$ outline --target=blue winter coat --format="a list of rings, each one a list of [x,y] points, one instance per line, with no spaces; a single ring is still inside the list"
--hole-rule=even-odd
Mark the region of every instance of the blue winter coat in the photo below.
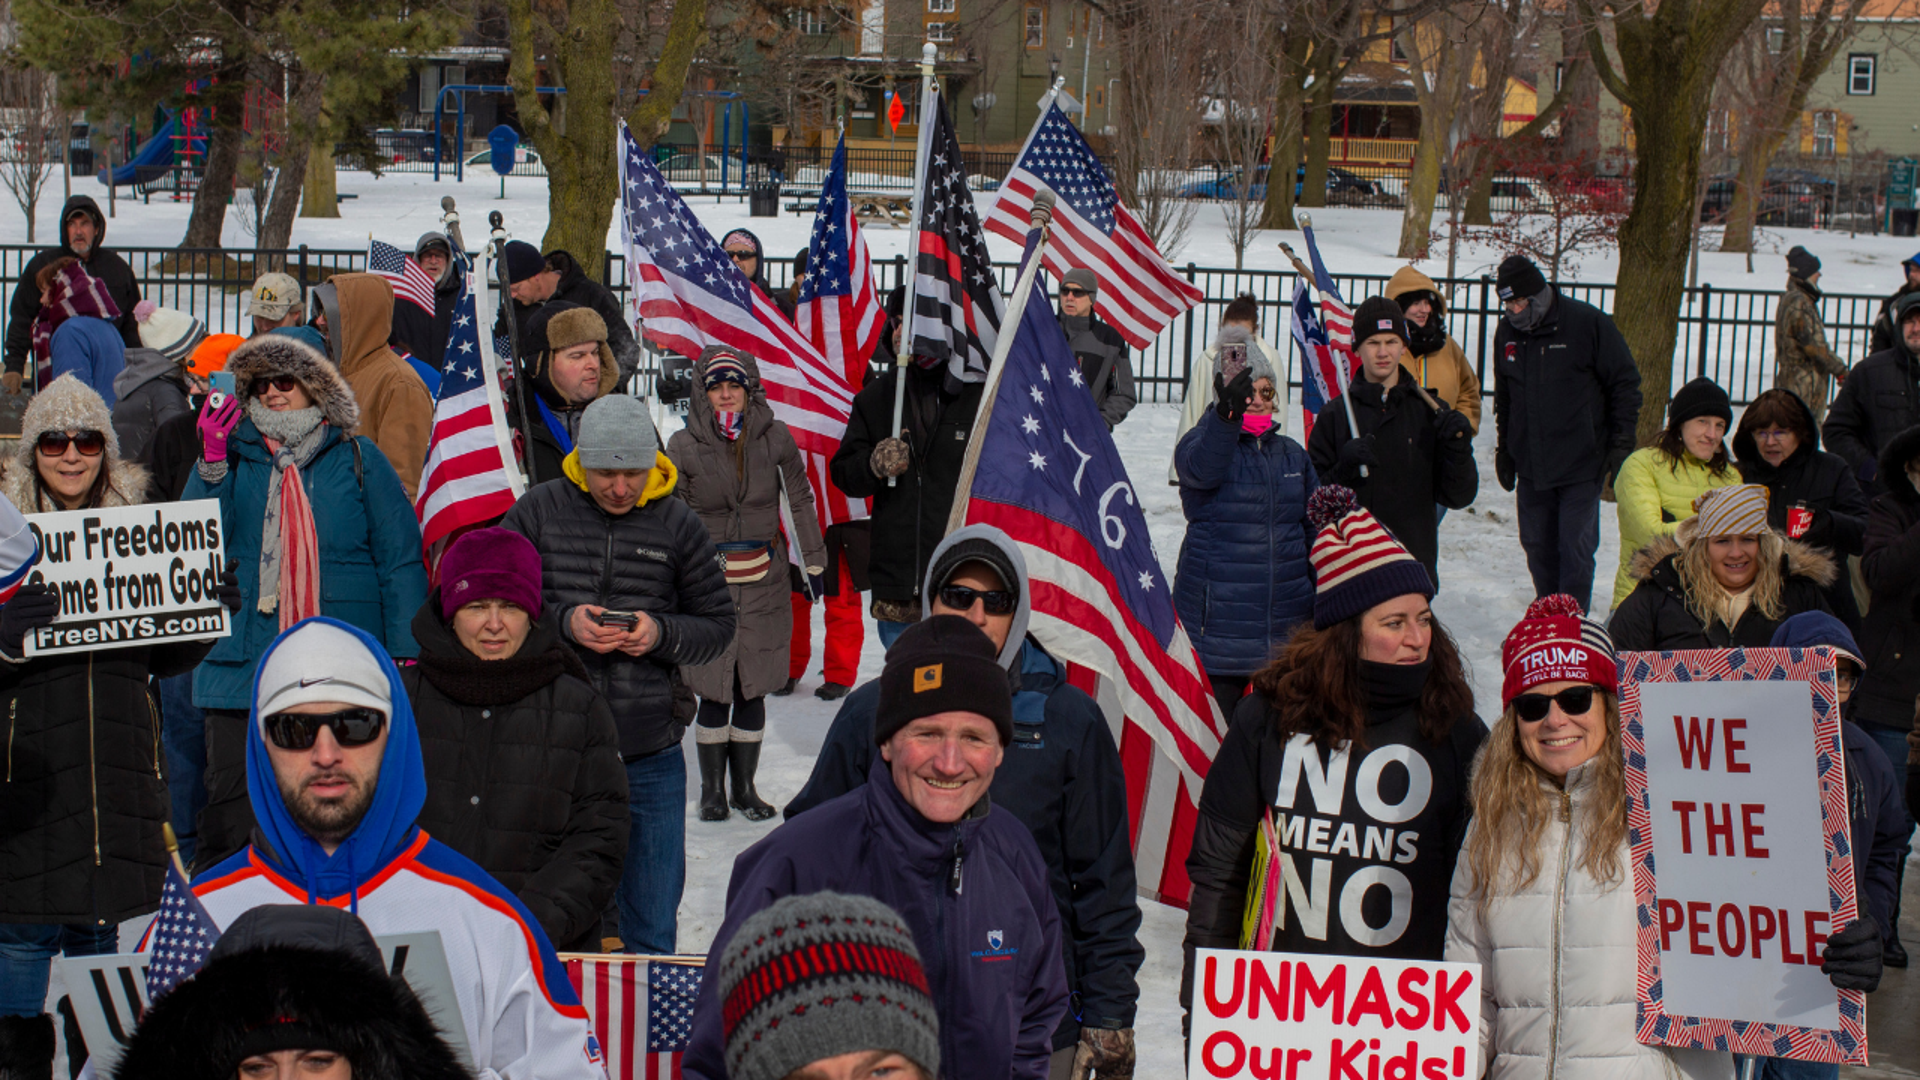
[[[723,922],[708,958],[707,972],[719,972],[722,952],[745,920],[780,898],[829,890],[871,896],[899,911],[913,932],[940,1021],[941,1076],[953,1080],[1045,1080],[1054,1037],[1068,1004],[1059,915],[1048,885],[1048,871],[1027,829],[1003,806],[952,824],[931,823],[912,809],[896,787],[885,759],[875,759],[867,784],[789,821],[741,854],[734,863]],[[727,1080],[718,977],[703,979],[682,1070],[687,1080]]]
[[[125,366],[125,345],[115,324],[104,319],[82,316],[67,319],[53,334],[49,344],[50,369],[49,382],[65,374],[73,374],[100,395],[108,408],[112,410],[118,399],[113,383]]]
[[[1295,625],[1312,617],[1314,582],[1308,556],[1310,541],[1305,504],[1320,482],[1303,446],[1274,429],[1255,438],[1210,411],[1178,442],[1174,461],[1187,528],[1179,558],[1174,597],[1177,611],[1209,675],[1245,677],[1264,667]]]
[[[301,471],[318,538],[321,613],[359,628],[376,637],[393,657],[414,657],[419,652],[409,624],[427,595],[421,536],[414,510],[386,456],[366,437],[343,438],[329,425],[317,455]],[[243,600],[230,637],[219,640],[194,675],[194,703],[202,708],[250,709],[256,662],[280,632],[278,614],[258,611],[259,567],[266,497],[271,473],[271,457],[251,419],[243,419],[229,439],[228,474],[218,485],[209,484],[195,471],[181,499],[217,498],[221,504],[226,555],[239,561],[238,578]]]

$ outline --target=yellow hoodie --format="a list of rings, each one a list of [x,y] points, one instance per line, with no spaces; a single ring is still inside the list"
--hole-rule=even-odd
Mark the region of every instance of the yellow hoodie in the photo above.
[[[635,505],[636,509],[670,494],[677,485],[677,469],[665,453],[656,451],[656,463],[649,473],[641,495]],[[568,453],[562,463],[564,475],[583,491],[589,491],[585,469],[579,462],[577,449]]]

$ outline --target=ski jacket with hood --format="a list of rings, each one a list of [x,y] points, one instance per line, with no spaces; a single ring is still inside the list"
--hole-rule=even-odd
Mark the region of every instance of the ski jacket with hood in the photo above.
[[[1407,319],[1406,328],[1413,339],[1402,362],[1416,381],[1433,392],[1437,399],[1467,416],[1476,435],[1480,427],[1482,412],[1482,393],[1479,379],[1462,346],[1445,329],[1446,303],[1437,285],[1432,279],[1410,265],[1395,271],[1384,291],[1385,296],[1398,302],[1403,309],[1417,298],[1427,298],[1433,306],[1428,325],[1422,328]]]
[[[71,373],[101,396],[110,410],[117,402],[116,383],[125,366],[127,349],[114,325],[106,320],[89,316],[70,317],[56,329],[50,341],[49,381]]]
[[[1769,489],[1768,525],[1785,536],[1789,512],[1802,502],[1815,516],[1811,527],[1800,541],[1838,556],[1858,556],[1863,552],[1870,502],[1850,465],[1838,455],[1821,449],[1819,429],[1805,403],[1796,400],[1812,435],[1777,467],[1765,462],[1750,431],[1735,431],[1730,444],[1743,482],[1763,485]],[[1827,593],[1830,608],[1850,629],[1861,625],[1849,574],[1839,572]]]
[[[4,370],[23,373],[31,348],[32,325],[42,303],[36,280],[39,271],[50,262],[63,257],[79,257],[67,246],[65,222],[78,210],[90,215],[97,230],[94,245],[83,261],[88,274],[102,282],[121,315],[114,323],[126,348],[142,346],[134,310],[141,297],[135,273],[120,255],[103,246],[107,220],[94,199],[86,195],[74,195],[65,202],[60,215],[60,244],[36,253],[20,272],[9,306],[8,325],[4,343]]]
[[[1019,600],[1000,659],[1013,684],[1014,735],[991,785],[990,797],[1029,829],[1048,869],[1050,886],[1061,919],[1066,977],[1073,1004],[1054,1036],[1055,1048],[1074,1044],[1082,1026],[1115,1029],[1133,1026],[1138,996],[1137,972],[1145,957],[1137,936],[1141,919],[1127,813],[1127,791],[1120,758],[1105,716],[1091,697],[1066,681],[1064,668],[1026,633],[1030,607],[1024,559],[1016,545],[994,526],[971,524],[950,535],[932,557],[936,565],[950,546],[975,538],[993,542],[1020,575]],[[877,752],[873,737],[880,690],[877,678],[853,690],[836,714],[805,787],[783,811],[789,820],[866,784]]]
[[[1784,613],[1779,619],[1769,618],[1756,607],[1749,604],[1730,629],[1719,617],[1706,626],[1687,605],[1687,594],[1676,565],[1682,546],[1674,536],[1661,536],[1632,556],[1628,566],[1637,586],[1612,613],[1607,629],[1619,651],[1658,651],[1765,647],[1784,618],[1807,611],[1831,612],[1824,595],[1838,574],[1833,558],[1826,553],[1796,541],[1787,541],[1780,567]]]
[[[1600,481],[1612,455],[1622,459],[1635,448],[1637,420],[1641,404],[1640,375],[1624,339],[1610,318],[1593,306],[1556,291],[1552,304],[1541,323],[1528,331],[1517,330],[1507,316],[1500,317],[1494,339],[1494,406],[1498,448],[1510,454],[1518,475],[1535,488],[1548,489]]]
[[[913,931],[939,1018],[943,1077],[1003,1080],[1046,1080],[1056,1032],[1068,1008],[1059,915],[1047,882],[1048,871],[1026,827],[987,795],[958,823],[927,821],[901,795],[884,760],[876,758],[866,784],[784,824],[737,857],[729,883],[726,914],[708,959],[708,971],[719,971],[720,953],[746,919],[783,897],[829,890],[871,896],[898,911]],[[688,1080],[727,1080],[718,979],[708,978],[702,982],[683,1070]]]
[[[1920,494],[1905,466],[1920,455],[1920,425],[1891,438],[1879,459],[1887,490],[1872,501],[1861,563],[1862,572],[1874,598],[1863,618],[1860,638],[1866,669],[1851,701],[1853,719],[1863,724],[1913,732],[1916,696],[1920,696],[1920,565]],[[1920,751],[1910,750],[1911,767],[1920,767]]]
[[[433,422],[433,400],[422,380],[387,344],[392,332],[394,300],[391,284],[377,275],[365,273],[340,274],[312,290],[312,299],[322,307],[327,321],[326,338],[331,358],[352,392],[360,410],[359,432],[372,440],[394,468],[410,502],[415,498],[423,470]]]
[[[345,622],[318,619],[359,637],[385,670],[392,704],[386,743],[371,804],[357,827],[330,855],[297,825],[283,801],[257,713],[248,715],[247,784],[257,823],[251,844],[198,876],[192,888],[216,924],[224,928],[249,909],[264,905],[325,903],[350,910],[376,935],[432,930],[440,935],[476,1069],[481,1080],[605,1080],[600,1050],[577,995],[541,926],[517,897],[470,860],[428,836],[414,822],[428,795],[421,746],[406,689],[379,639]],[[151,945],[150,931],[139,951]]]
[[[112,406],[112,422],[119,439],[122,454],[131,461],[149,461],[148,451],[160,426],[172,418],[190,412],[187,388],[181,373],[181,365],[158,351],[144,346],[125,350],[125,365],[113,382],[117,400]]]
[[[1737,485],[1740,481],[1732,467],[1718,474],[1689,452],[1676,462],[1657,446],[1640,448],[1626,458],[1613,482],[1620,535],[1619,550],[1624,553],[1617,571],[1611,607],[1619,607],[1638,582],[1631,569],[1631,556],[1660,536],[1670,536],[1680,522],[1694,516],[1693,501],[1710,490]]]
[[[1880,452],[1899,434],[1920,423],[1920,361],[1900,341],[1892,348],[1872,355],[1855,365],[1835,396],[1820,429],[1827,449],[1849,461],[1869,498],[1887,491],[1899,479],[1898,475],[1878,476]]]

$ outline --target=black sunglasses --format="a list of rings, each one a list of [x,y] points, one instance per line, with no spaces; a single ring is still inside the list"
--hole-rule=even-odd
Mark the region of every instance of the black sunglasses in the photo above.
[[[948,584],[939,589],[940,602],[951,608],[963,611],[970,609],[976,600],[983,601],[985,613],[992,615],[1007,615],[1013,612],[1017,604],[1017,597],[1014,592],[1006,590],[980,590],[965,586]]]
[[[728,251],[727,254],[732,260],[738,262],[760,257],[756,252],[748,251]]]
[[[83,430],[71,434],[60,431],[45,431],[38,436],[36,444],[40,453],[50,457],[58,457],[64,455],[69,445],[73,445],[82,456],[99,456],[105,448],[105,439],[102,432],[94,430]]]
[[[1085,297],[1090,295],[1087,291],[1074,287],[1064,287],[1060,289],[1060,295],[1068,297]]]
[[[298,379],[289,375],[256,376],[249,385],[250,396],[257,397],[264,394],[269,386],[282,393],[290,393],[301,384]]]
[[[1539,722],[1546,717],[1552,704],[1558,703],[1563,713],[1569,716],[1584,715],[1592,708],[1596,688],[1589,686],[1570,687],[1552,695],[1529,693],[1519,694],[1511,701],[1517,717],[1524,722]]]
[[[386,715],[373,708],[357,707],[322,714],[310,714],[282,712],[265,717],[264,725],[267,736],[274,745],[285,750],[298,751],[310,749],[314,744],[321,727],[330,729],[336,742],[343,747],[355,747],[368,744],[378,738],[386,724]]]

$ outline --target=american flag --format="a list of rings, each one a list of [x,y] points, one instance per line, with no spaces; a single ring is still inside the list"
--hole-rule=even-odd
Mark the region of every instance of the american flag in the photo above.
[[[411,256],[388,244],[375,240],[370,240],[367,256],[368,271],[388,279],[392,286],[396,298],[408,300],[431,315],[435,310],[435,282],[418,265]]]
[[[1337,368],[1338,362],[1304,280],[1297,280],[1291,310],[1291,333],[1302,362],[1302,413],[1301,442],[1305,441],[1320,410],[1341,392],[1341,387],[1352,377],[1351,365],[1344,378]],[[1351,353],[1346,357],[1351,364]]]
[[[1322,318],[1328,340],[1336,353],[1342,356],[1351,364],[1353,360],[1352,309],[1344,301],[1336,283],[1327,270],[1318,251],[1312,227],[1304,224],[1303,232],[1315,278],[1314,286],[1321,300]]]
[[[799,449],[810,459],[830,459],[837,450],[849,419],[854,392],[843,370],[831,363],[785,317],[769,296],[743,276],[623,125],[622,130],[622,215],[625,252],[645,337],[662,347],[696,358],[707,344],[724,344],[744,351],[757,361],[766,395],[775,417],[786,424]],[[827,482],[824,466],[809,466],[809,476],[817,504],[826,504],[838,493]]]
[[[0,541],[0,605],[13,597],[41,557],[41,549],[37,537],[19,510],[5,496],[0,496]]]
[[[1045,266],[1056,279],[1073,267],[1093,269],[1101,282],[1096,312],[1134,347],[1143,349],[1177,316],[1202,302],[1205,294],[1172,270],[1136,217],[1121,203],[1111,178],[1088,143],[1057,104],[1050,104],[1032,131],[987,218],[987,228],[1019,243],[1025,238],[1035,193],[1044,186],[1058,196]]]
[[[1171,585],[1153,548],[1140,501],[1043,291],[1036,287],[1026,300],[1016,338],[992,396],[988,421],[977,425],[970,453],[979,454],[963,520],[1000,527],[1021,547],[1031,578],[1032,633],[1055,657],[1104,679],[1125,718],[1121,739],[1135,855],[1143,893],[1183,907],[1190,892],[1184,866],[1203,778],[1226,730],[1197,655],[1173,608]]]
[[[827,363],[843,371],[849,390],[858,391],[887,319],[874,285],[869,253],[847,194],[845,137],[838,145],[819,200],[808,250],[807,272],[801,284],[796,313],[796,325]],[[827,526],[867,517],[866,500],[849,500],[826,481],[828,457],[802,452],[815,493],[826,492],[828,497],[817,502],[822,522]]]
[[[430,568],[437,564],[439,552],[460,532],[498,517],[510,509],[525,487],[514,461],[499,383],[494,376],[494,361],[483,344],[479,315],[482,305],[476,291],[484,286],[462,257],[455,269],[464,284],[455,307],[434,414],[433,428],[416,502],[426,560]]]
[[[984,381],[1005,308],[970,191],[957,137],[940,95],[929,96],[920,120],[925,130],[921,220],[916,226],[916,262],[908,336],[913,354],[946,361],[950,376],[962,382]]]
[[[705,968],[700,958],[667,959],[626,956],[595,955],[566,958],[568,973],[588,1013],[591,1026],[603,1050],[609,1080],[680,1080],[682,1059],[690,1036],[693,1007]]]
[[[148,962],[146,976],[148,1001],[155,1001],[197,972],[205,963],[221,932],[199,899],[195,896],[177,864],[169,860],[160,903],[150,931],[147,946]]]

